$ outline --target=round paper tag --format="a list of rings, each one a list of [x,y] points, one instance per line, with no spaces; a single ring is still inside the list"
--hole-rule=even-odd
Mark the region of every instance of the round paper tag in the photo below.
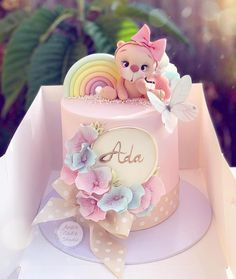
[[[77,223],[73,221],[66,221],[60,225],[57,231],[57,235],[59,240],[64,246],[69,247],[74,247],[78,245],[82,240],[83,236],[83,231],[80,225]]]

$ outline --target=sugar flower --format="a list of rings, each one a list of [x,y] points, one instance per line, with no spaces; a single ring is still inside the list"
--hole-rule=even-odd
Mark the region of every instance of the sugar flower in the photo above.
[[[130,212],[139,216],[144,216],[154,208],[160,200],[162,196],[166,193],[164,185],[162,181],[159,177],[155,176],[152,176],[147,182],[143,184],[145,194],[142,196],[140,205],[138,208],[134,209],[130,209]]]
[[[65,159],[65,163],[72,171],[76,171],[77,170],[81,173],[85,172],[89,169],[88,168],[94,165],[96,161],[96,155],[91,149],[88,144],[82,144],[81,150],[80,152],[72,153],[67,153]]]
[[[140,206],[138,208],[130,209],[130,212],[137,215],[138,214],[145,211],[147,209],[148,209],[151,203],[151,192],[148,188],[144,188],[145,193],[143,197],[141,199]]]
[[[112,173],[110,168],[108,167],[98,167],[86,173],[80,173],[77,177],[75,181],[75,183],[78,189],[84,191],[90,195],[94,194],[101,195],[108,191],[110,187],[110,183],[112,179]]]
[[[134,209],[139,207],[141,203],[141,199],[143,195],[144,197],[145,192],[144,187],[140,184],[136,184],[138,185],[134,185],[130,187],[130,189],[132,192],[133,196],[131,201],[128,205],[129,210],[130,209]]]
[[[82,195],[78,194],[77,197],[77,202],[79,205],[79,211],[80,213],[85,219],[95,221],[93,222],[97,222],[105,219],[106,215],[106,212],[102,211],[98,206],[97,203],[98,203],[97,199],[91,196],[89,197],[84,196],[86,195]]]
[[[72,171],[68,166],[64,165],[62,168],[60,175],[61,180],[63,180],[66,184],[71,185],[75,183],[75,180],[78,174],[78,171]]]
[[[175,65],[171,63],[170,62],[169,58],[165,52],[161,59],[160,63],[158,65],[157,72],[163,76],[165,76],[169,81],[171,86],[172,84],[172,83],[176,78],[178,79],[180,78],[180,74],[179,74],[177,69]]]
[[[128,205],[131,201],[133,197],[132,190],[131,192],[130,188],[124,186],[121,186],[117,187],[113,187],[109,192],[104,194],[102,198],[98,202],[98,207],[104,211],[106,212],[112,210],[116,212],[123,212],[128,209]]]
[[[160,200],[162,196],[166,194],[166,190],[164,186],[164,184],[160,178],[161,177],[156,176],[152,176],[144,185],[144,188],[147,189],[152,193],[151,204],[155,206]]]
[[[69,140],[66,144],[66,149],[68,153],[76,153],[80,151],[82,147],[83,144],[86,143],[89,145],[90,145],[96,140],[98,136],[98,132],[94,127],[90,126],[81,126],[78,131],[74,136],[73,138]]]

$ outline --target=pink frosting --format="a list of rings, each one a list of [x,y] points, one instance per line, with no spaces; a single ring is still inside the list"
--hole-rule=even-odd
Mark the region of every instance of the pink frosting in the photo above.
[[[64,143],[76,133],[80,124],[89,124],[92,122],[100,122],[105,125],[106,130],[118,127],[137,127],[145,130],[153,136],[157,143],[158,151],[158,163],[160,176],[165,186],[166,192],[168,192],[178,184],[179,180],[179,169],[178,146],[178,131],[177,127],[171,135],[165,129],[162,123],[160,114],[150,105],[146,101],[142,100],[140,102],[136,100],[125,103],[118,101],[113,102],[101,101],[88,98],[79,98],[77,99],[63,99],[61,104],[62,108],[62,127],[63,141]]]
[[[145,185],[145,195],[141,204],[142,210],[158,202],[163,192],[168,193],[178,185],[179,181],[179,168],[178,145],[178,130],[177,126],[172,134],[167,132],[162,123],[160,114],[145,100],[128,100],[128,102],[122,102],[115,100],[114,102],[110,102],[102,100],[97,100],[91,97],[82,97],[84,98],[72,99],[63,99],[61,103],[62,125],[63,143],[71,139],[76,132],[81,124],[89,124],[93,122],[99,122],[104,125],[105,130],[107,130],[119,127],[136,127],[144,130],[151,134],[157,143],[158,161],[159,172],[158,174],[163,182],[163,186],[157,179],[159,178],[151,178]],[[97,206],[93,205],[88,211],[82,205],[81,210],[81,214],[87,218],[93,218],[98,219],[105,218],[105,213],[98,210]],[[89,197],[86,196],[82,201],[85,204],[89,203]],[[149,215],[144,218],[149,218]],[[64,148],[64,155],[66,151]]]

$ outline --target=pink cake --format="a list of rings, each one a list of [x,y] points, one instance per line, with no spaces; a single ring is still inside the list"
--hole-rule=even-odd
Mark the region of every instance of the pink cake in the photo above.
[[[150,42],[150,29],[145,25],[127,42],[118,42],[115,56],[104,54],[96,54],[90,55],[76,62],[67,73],[64,83],[65,95],[61,102],[61,113],[64,160],[60,177],[55,182],[53,187],[60,198],[52,197],[35,219],[35,223],[46,222],[53,208],[53,220],[61,220],[67,218],[73,218],[74,228],[81,222],[89,228],[90,238],[90,248],[94,255],[104,263],[114,275],[121,279],[125,261],[125,248],[118,240],[127,238],[130,232],[150,228],[159,224],[168,218],[178,208],[179,194],[178,120],[187,121],[193,120],[197,113],[196,107],[185,102],[191,88],[191,80],[189,76],[180,77],[175,66],[171,64],[165,52],[166,40],[161,39],[154,42]],[[98,248],[97,244],[102,244],[102,249]]]
[[[106,131],[116,128],[120,128],[131,127],[137,129],[141,129],[145,131],[152,137],[156,144],[155,149],[157,156],[157,160],[156,165],[150,167],[151,173],[147,176],[151,176],[158,168],[158,174],[161,178],[164,184],[165,192],[156,206],[146,217],[137,217],[132,226],[132,230],[144,229],[155,225],[159,223],[170,216],[176,208],[178,204],[178,191],[179,179],[178,156],[178,131],[177,126],[172,134],[168,133],[162,124],[160,114],[157,114],[155,109],[147,101],[139,100],[131,100],[125,103],[118,101],[108,102],[96,99],[84,97],[76,100],[64,98],[61,105],[62,113],[62,130],[64,143],[73,137],[81,124],[86,125],[95,122],[103,124]],[[117,140],[121,140],[121,147],[123,152],[129,153],[132,145],[126,144],[126,137],[133,137],[132,129],[124,135],[121,133],[118,138],[110,138],[112,147],[115,147]],[[145,151],[145,142],[140,142],[133,138],[133,152]],[[128,175],[134,176],[133,183],[139,182],[139,173],[134,167],[131,174],[129,167],[130,163],[126,162],[124,165],[127,169]],[[149,160],[152,154],[147,154],[145,160]],[[97,150],[100,155],[103,151]],[[117,156],[112,159],[117,161]],[[145,161],[141,164],[145,165]],[[133,163],[133,165],[141,163]],[[104,165],[111,165],[106,163]]]

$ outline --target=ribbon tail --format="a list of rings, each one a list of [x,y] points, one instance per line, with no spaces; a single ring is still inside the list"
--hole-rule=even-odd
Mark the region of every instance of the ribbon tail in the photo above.
[[[71,217],[76,216],[78,211],[77,207],[72,203],[74,202],[64,200],[59,198],[51,198],[40,212],[38,213],[33,222],[33,225],[37,225],[36,224],[50,221],[54,221],[64,219]]]
[[[78,190],[74,184],[73,185],[69,185],[64,182],[63,180],[59,179],[58,179],[53,182],[52,186],[57,193],[64,199],[67,200],[71,200],[75,202],[76,202],[76,195],[78,191]]]
[[[103,228],[97,224],[91,223],[90,226],[90,248],[94,255],[101,260],[108,269],[119,279],[121,279],[124,271],[125,263],[124,258],[125,260],[125,250],[122,244]]]
[[[134,218],[133,214],[129,213],[128,211],[121,213],[117,213],[113,211],[107,213],[106,219],[98,222],[98,225],[105,229],[106,231],[115,236],[119,238],[123,238],[124,239],[128,237],[133,223]]]

